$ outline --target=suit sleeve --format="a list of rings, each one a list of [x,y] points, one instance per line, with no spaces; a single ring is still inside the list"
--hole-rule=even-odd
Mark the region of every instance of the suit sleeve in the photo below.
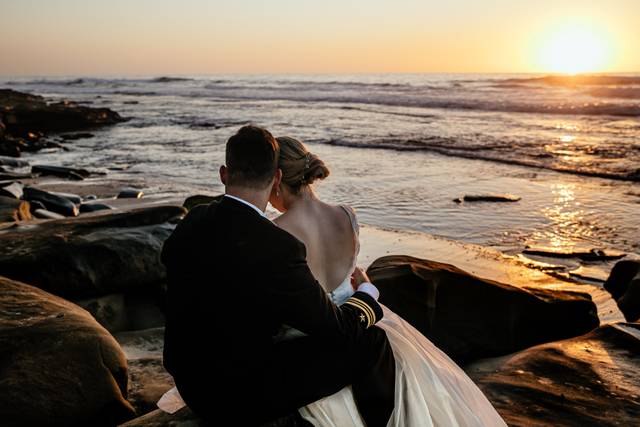
[[[268,286],[268,292],[275,307],[280,313],[286,324],[313,336],[322,336],[329,339],[342,340],[354,340],[383,317],[382,309],[374,298],[363,292],[357,292],[340,307],[334,304],[312,274],[307,264],[304,246],[297,241],[274,267],[274,282]]]

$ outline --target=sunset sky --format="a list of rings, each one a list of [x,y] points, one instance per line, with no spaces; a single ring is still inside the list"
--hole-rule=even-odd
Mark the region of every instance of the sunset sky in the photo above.
[[[239,73],[358,73],[383,72],[640,72],[640,0],[457,0],[437,1],[415,0],[328,0],[316,1],[294,0],[236,0],[230,1],[178,0],[0,0],[0,75],[139,75]]]

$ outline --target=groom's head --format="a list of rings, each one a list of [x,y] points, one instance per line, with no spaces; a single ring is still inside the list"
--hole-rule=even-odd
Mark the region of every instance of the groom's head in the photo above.
[[[248,125],[239,129],[237,133],[230,137],[226,145],[226,166],[222,166],[220,172],[223,183],[228,187],[237,187],[258,190],[264,190],[272,184],[277,174],[278,166],[279,145],[271,133],[265,129],[257,126]]]

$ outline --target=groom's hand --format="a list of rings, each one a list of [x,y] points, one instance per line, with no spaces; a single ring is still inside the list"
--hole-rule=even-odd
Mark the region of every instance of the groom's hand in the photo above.
[[[362,268],[358,267],[356,267],[353,272],[351,278],[351,283],[354,290],[356,292],[358,288],[362,283],[366,282],[370,282],[370,280],[366,273]]]

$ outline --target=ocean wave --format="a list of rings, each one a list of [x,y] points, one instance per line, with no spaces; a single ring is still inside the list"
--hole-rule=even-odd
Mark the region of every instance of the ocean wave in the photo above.
[[[399,151],[420,151],[431,152],[447,156],[486,161],[550,170],[563,173],[593,177],[627,181],[640,182],[640,168],[632,166],[619,170],[613,170],[601,168],[593,164],[579,164],[563,163],[552,153],[533,152],[529,153],[514,148],[512,141],[505,141],[494,144],[481,143],[471,144],[467,142],[461,143],[459,139],[445,137],[430,136],[413,139],[389,138],[365,141],[354,141],[340,138],[325,140],[308,140],[308,142],[347,147],[371,149],[389,149]]]
[[[190,78],[178,77],[163,76],[161,77],[154,78],[149,80],[149,82],[154,83],[165,83],[180,82],[191,81],[195,80]]]
[[[640,87],[604,87],[602,88],[595,88],[588,91],[589,94],[595,97],[609,98],[630,99],[640,99]]]
[[[640,85],[640,77],[636,76],[600,75],[548,75],[540,77],[510,78],[498,80],[494,80],[496,84],[501,86],[518,85],[529,85],[534,84],[543,85],[573,87],[578,86],[635,86]]]

